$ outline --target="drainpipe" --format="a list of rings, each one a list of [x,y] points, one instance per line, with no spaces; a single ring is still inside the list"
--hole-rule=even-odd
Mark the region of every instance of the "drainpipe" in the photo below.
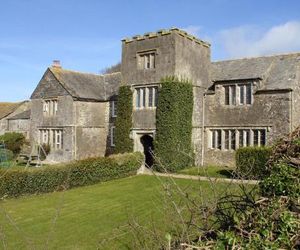
[[[291,93],[290,96],[291,103],[290,108],[290,120],[291,118],[290,123],[290,132],[294,131],[293,130],[293,91],[289,92]]]
[[[202,132],[201,137],[202,135],[201,142],[201,165],[203,168],[204,164],[204,135],[205,119],[205,102],[206,94],[204,91],[202,101],[202,110],[203,108],[202,113]],[[198,173],[200,171],[199,167],[198,169]]]

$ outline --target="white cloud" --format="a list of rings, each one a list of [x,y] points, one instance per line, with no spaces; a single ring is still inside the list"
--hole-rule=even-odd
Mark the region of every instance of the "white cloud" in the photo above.
[[[223,30],[219,34],[215,40],[224,51],[227,57],[236,58],[236,57],[268,55],[272,54],[285,53],[295,51],[300,51],[300,21],[292,21],[276,26],[274,26],[267,30],[263,30],[258,27],[254,26],[243,26],[235,28]]]

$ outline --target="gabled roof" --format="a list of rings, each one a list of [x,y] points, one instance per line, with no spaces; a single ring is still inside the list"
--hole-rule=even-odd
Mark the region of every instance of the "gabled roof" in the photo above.
[[[31,114],[31,110],[29,110],[31,109],[27,110],[16,115],[8,118],[8,120],[12,120],[25,119],[30,119]]]
[[[53,74],[61,85],[69,92],[72,97],[80,99],[87,99],[91,100],[104,101],[109,99],[111,95],[116,94],[121,81],[121,74],[120,72],[103,75],[92,74],[73,71],[64,69],[57,67],[48,68]]]
[[[212,79],[214,82],[219,81],[242,80],[243,79],[255,79],[259,78],[262,79],[260,89],[270,90],[279,89],[283,89],[292,88],[297,85],[299,81],[300,67],[300,53],[293,53],[295,54],[290,54],[270,56],[252,58],[248,58],[233,60],[213,62],[212,65]]]
[[[25,102],[11,103],[7,102],[3,102],[1,103],[0,101],[0,119],[2,119],[6,117],[15,111],[18,107],[24,103]]]

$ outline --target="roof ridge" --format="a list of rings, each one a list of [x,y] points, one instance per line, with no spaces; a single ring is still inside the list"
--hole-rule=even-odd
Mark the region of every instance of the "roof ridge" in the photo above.
[[[285,53],[269,55],[248,57],[234,59],[230,59],[217,61],[213,61],[212,63],[219,63],[232,61],[249,60],[263,58],[281,57],[295,56],[298,55],[300,56],[300,52],[294,52],[290,53]]]
[[[74,70],[67,69],[63,68],[53,67],[49,67],[50,70],[53,71],[51,70],[57,71],[55,70],[62,71],[66,71],[70,72],[75,73],[86,75],[102,76],[103,76],[103,74],[99,74],[88,72],[82,72]]]

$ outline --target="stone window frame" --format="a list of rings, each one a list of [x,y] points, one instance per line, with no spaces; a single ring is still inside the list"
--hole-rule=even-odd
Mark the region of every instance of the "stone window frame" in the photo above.
[[[134,110],[149,110],[154,109],[154,111],[157,107],[158,95],[159,84],[149,84],[147,85],[137,85],[133,86],[133,104]],[[151,102],[150,99],[150,95],[151,97]],[[151,95],[149,94],[152,93]]]
[[[115,126],[111,126],[110,129],[110,145],[111,147],[115,147]]]
[[[226,151],[234,151],[240,147],[253,146],[258,146],[258,147],[267,145],[268,137],[269,127],[260,127],[218,127],[208,128],[207,144],[208,146],[207,148],[211,150]],[[254,135],[257,134],[257,137]],[[242,142],[242,146],[240,145]]]
[[[149,49],[151,50],[138,51],[136,55],[137,61],[137,68],[141,70],[153,70],[156,68],[157,56],[157,49]]]
[[[253,91],[255,84],[255,82],[251,81],[244,81],[246,82],[240,81],[242,82],[230,83],[222,84],[224,95],[224,100],[223,102],[225,106],[230,106],[228,107],[237,106],[249,106],[253,105],[254,101],[253,94],[254,96],[254,91]]]
[[[51,146],[51,150],[62,150],[63,148],[63,135],[64,131],[63,128],[39,128],[39,140],[39,144],[47,144]]]
[[[56,116],[58,111],[58,99],[56,98],[53,98],[49,99],[44,99],[43,102],[43,114],[45,117],[49,117]]]

